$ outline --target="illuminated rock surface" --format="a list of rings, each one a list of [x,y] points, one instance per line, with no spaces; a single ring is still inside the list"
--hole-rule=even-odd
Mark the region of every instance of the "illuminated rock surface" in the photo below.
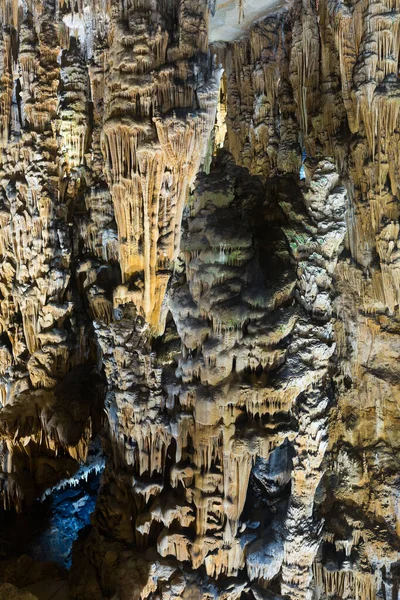
[[[74,600],[397,600],[400,588],[400,412],[399,408],[400,300],[400,85],[399,81],[400,7],[392,0],[297,0],[281,6],[272,2],[185,0],[1,0],[0,11],[0,494],[4,511],[15,511],[1,538],[0,599],[31,600],[56,579],[65,593],[66,570],[43,561],[55,560],[69,567],[71,542],[75,537],[68,591]],[[9,548],[24,518],[40,520],[34,537]],[[85,488],[84,479],[98,477],[104,466],[90,527],[85,529],[97,490]],[[101,434],[106,466],[93,442]],[[44,516],[47,505],[52,507],[48,525]],[[47,496],[40,510],[33,500]],[[63,533],[50,539],[52,527]]]

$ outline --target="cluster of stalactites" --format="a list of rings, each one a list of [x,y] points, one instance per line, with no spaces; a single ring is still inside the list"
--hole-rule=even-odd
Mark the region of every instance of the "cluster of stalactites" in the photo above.
[[[340,68],[342,98],[346,110],[348,127],[354,135],[349,162],[351,204],[348,216],[348,242],[351,253],[359,264],[368,271],[367,279],[360,278],[352,269],[346,269],[345,280],[352,279],[357,286],[361,285],[368,290],[366,304],[368,312],[382,309],[395,313],[399,304],[399,231],[397,225],[400,215],[397,199],[400,181],[399,160],[399,121],[400,89],[398,79],[400,39],[400,13],[398,3],[390,1],[371,3],[364,0],[348,7],[341,3],[329,5],[329,16],[334,33]],[[378,254],[380,265],[373,264]],[[360,295],[366,297],[364,291]]]
[[[33,485],[38,470],[45,465],[51,473],[55,458],[61,462],[69,460],[69,469],[73,464],[72,460],[83,464],[87,458],[89,446],[92,438],[92,421],[89,417],[81,432],[78,442],[70,443],[68,438],[67,429],[61,420],[56,420],[51,409],[55,399],[49,394],[43,398],[47,403],[40,400],[36,403],[26,395],[21,397],[25,400],[7,408],[3,413],[3,417],[0,445],[0,500],[5,510],[15,509],[19,513],[34,499],[36,490]],[[61,466],[59,473],[53,471],[52,475],[54,484],[63,475]],[[47,482],[43,480],[40,484],[42,493]],[[25,469],[25,483],[21,479],[21,471]]]
[[[163,29],[163,15],[157,7],[150,13],[129,7],[126,21],[113,24],[115,31],[111,37],[109,54],[112,65],[106,78],[105,115],[102,138],[102,146],[118,229],[120,266],[124,291],[121,287],[115,301],[132,301],[157,333],[162,331],[161,307],[165,293],[171,267],[179,251],[181,219],[188,193],[205,155],[211,130],[214,123],[220,73],[199,85],[193,76],[193,68],[185,58],[190,56],[199,62],[206,43],[185,31],[189,21],[195,22],[199,28],[200,38],[207,9],[206,3],[182,2],[179,7],[182,13],[179,25],[178,46],[167,30]],[[174,62],[164,66],[173,56]],[[176,83],[178,77],[182,84]]]
[[[43,5],[34,0],[20,3],[6,0],[0,6],[0,190],[1,212],[0,251],[0,331],[2,338],[0,355],[0,408],[2,415],[0,442],[6,450],[7,461],[0,466],[2,495],[8,508],[31,500],[44,482],[47,465],[57,464],[57,469],[49,467],[48,472],[55,482],[63,476],[65,464],[72,468],[75,461],[84,461],[94,428],[88,414],[83,419],[81,436],[76,440],[68,411],[57,405],[53,390],[75,366],[91,361],[94,355],[87,331],[88,321],[75,303],[76,297],[71,290],[72,226],[75,201],[90,178],[86,172],[90,117],[90,90],[85,46],[78,16],[75,30],[62,27],[68,12],[67,3]],[[16,477],[16,472],[27,473],[25,482],[23,475]],[[46,411],[41,405],[41,399],[46,400]],[[9,420],[16,429],[9,432]],[[74,11],[75,2],[69,6]]]
[[[368,265],[373,261],[373,245],[380,245],[379,239],[388,235],[382,232],[388,218],[396,220],[400,217],[396,200],[400,183],[399,160],[399,122],[400,88],[398,82],[400,36],[400,12],[397,3],[389,0],[373,4],[365,1],[355,3],[351,10],[343,4],[332,5],[330,9],[339,58],[342,87],[342,95],[350,131],[357,136],[350,165],[350,174],[355,190],[355,217],[350,223],[350,240],[351,250],[361,265]],[[385,270],[385,282],[388,290],[387,303],[392,311],[397,301],[393,302],[393,296],[397,296],[396,287],[397,269],[395,255],[388,261],[381,258],[382,271]],[[361,194],[365,202],[359,202]]]
[[[300,164],[300,152],[294,102],[290,85],[288,55],[288,41],[285,36],[283,16],[272,16],[252,27],[249,36],[230,45],[225,52],[224,61],[226,68],[227,146],[238,164],[245,166],[253,173],[265,178],[280,171],[291,172],[298,172]]]

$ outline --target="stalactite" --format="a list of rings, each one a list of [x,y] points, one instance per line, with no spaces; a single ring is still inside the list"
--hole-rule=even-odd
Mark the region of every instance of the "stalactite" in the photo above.
[[[400,38],[398,1],[296,1],[292,6],[271,6],[244,32],[248,4],[238,3],[242,38],[209,46],[208,29],[228,6],[204,0],[64,0],[54,3],[0,2],[0,496],[5,507],[18,509],[65,480],[72,481],[101,425],[103,388],[106,384],[104,440],[107,460],[90,535],[76,546],[82,568],[74,597],[104,596],[175,600],[187,596],[218,600],[330,597],[374,600],[397,587],[399,517],[397,439],[399,263],[399,87],[397,82]]]

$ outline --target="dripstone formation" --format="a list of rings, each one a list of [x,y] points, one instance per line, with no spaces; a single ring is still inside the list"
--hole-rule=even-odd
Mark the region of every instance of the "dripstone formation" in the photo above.
[[[79,600],[398,600],[400,585],[400,7],[395,0],[294,0],[282,6],[260,2],[261,16],[238,39],[209,43],[210,27],[224,13],[245,21],[246,1],[195,0],[1,0],[0,11],[0,494],[4,509],[22,512],[52,488],[78,482],[93,466],[89,451],[100,434],[106,461],[90,529],[75,544],[69,583],[70,598]],[[0,564],[0,598],[34,599],[15,566]]]

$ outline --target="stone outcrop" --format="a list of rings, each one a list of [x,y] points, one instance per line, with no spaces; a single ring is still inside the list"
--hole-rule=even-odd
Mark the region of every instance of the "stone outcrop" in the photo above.
[[[46,0],[3,1],[0,6],[0,490],[4,508],[20,510],[53,487],[75,482],[97,464],[88,451],[100,431],[106,460],[90,532],[75,544],[69,591],[76,600],[122,599],[127,600],[260,600],[285,598],[304,600],[395,600],[400,589],[399,402],[399,185],[399,7],[393,1],[296,0],[282,7],[260,3],[260,20],[250,24],[254,2],[223,3],[204,0]],[[237,11],[238,28],[225,21],[226,36],[220,41],[221,17]],[[0,594],[24,598],[24,592],[2,586]],[[23,587],[13,575],[4,585]]]

